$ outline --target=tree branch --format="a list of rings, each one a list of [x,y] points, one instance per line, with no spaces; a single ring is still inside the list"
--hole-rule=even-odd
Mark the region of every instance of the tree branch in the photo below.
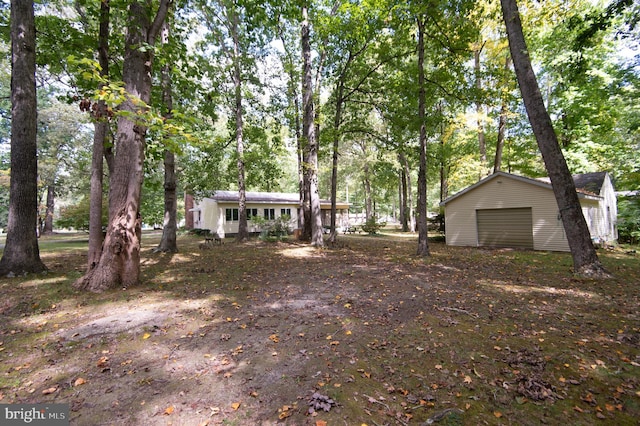
[[[161,0],[159,7],[153,22],[149,30],[147,40],[148,44],[154,45],[158,34],[162,28],[162,26],[167,16],[169,9],[170,5],[172,4],[172,0]]]

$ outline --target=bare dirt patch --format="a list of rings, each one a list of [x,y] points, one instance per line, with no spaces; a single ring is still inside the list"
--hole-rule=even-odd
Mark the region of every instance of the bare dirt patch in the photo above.
[[[640,416],[640,321],[638,317],[639,259],[620,253],[601,253],[602,260],[617,278],[605,281],[575,280],[570,276],[570,258],[564,254],[478,250],[431,245],[432,255],[428,260],[415,257],[416,239],[387,236],[380,237],[344,236],[339,248],[316,250],[298,243],[228,242],[211,250],[199,250],[196,237],[183,236],[178,254],[153,254],[154,236],[145,240],[143,283],[138,287],[94,295],[76,292],[70,285],[83,269],[83,245],[42,251],[45,262],[56,265],[48,275],[0,280],[3,297],[0,330],[0,403],[69,402],[74,425],[270,425],[277,424],[300,425],[458,424],[635,424]]]

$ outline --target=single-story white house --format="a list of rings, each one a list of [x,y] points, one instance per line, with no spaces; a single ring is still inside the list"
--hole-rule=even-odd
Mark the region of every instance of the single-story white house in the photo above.
[[[533,179],[502,172],[497,172],[444,200],[441,204],[445,209],[445,236],[447,245],[458,246],[472,246],[507,247],[555,251],[570,251],[552,187],[548,179]],[[583,213],[595,244],[614,243],[617,239],[617,202],[612,182],[607,172],[597,172],[577,175],[573,176]]]
[[[194,207],[188,210],[193,214],[193,228],[207,229],[223,238],[229,235],[237,234],[239,223],[239,191],[218,191],[214,192],[210,197],[206,197],[194,203]],[[252,218],[259,217],[265,219],[267,223],[286,215],[289,219],[289,225],[291,229],[297,228],[300,202],[299,193],[250,192],[245,192],[246,208],[249,232],[254,233],[261,231],[260,225]],[[343,222],[348,220],[348,212],[349,204],[344,202],[336,202],[337,216],[336,226],[342,226]],[[321,200],[321,211],[322,221],[324,226],[330,225],[331,200]]]

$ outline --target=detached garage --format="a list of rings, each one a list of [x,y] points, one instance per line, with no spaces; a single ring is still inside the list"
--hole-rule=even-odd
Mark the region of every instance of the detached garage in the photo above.
[[[532,179],[502,172],[497,172],[440,203],[445,207],[446,245],[469,246],[506,247],[540,250],[569,251],[568,245],[557,205],[550,182],[543,179]],[[576,186],[584,215],[590,230],[592,239],[597,243],[612,243],[617,239],[616,222],[617,208],[613,187],[607,172],[574,175]]]

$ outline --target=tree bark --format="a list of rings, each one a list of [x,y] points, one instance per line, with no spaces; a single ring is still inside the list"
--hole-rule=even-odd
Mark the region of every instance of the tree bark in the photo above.
[[[245,172],[244,155],[243,124],[242,93],[242,78],[240,50],[240,43],[238,31],[238,15],[237,10],[233,9],[232,14],[231,31],[234,45],[233,60],[233,78],[235,93],[235,119],[236,141],[237,165],[239,200],[239,214],[238,233],[235,239],[239,242],[246,241],[249,237],[247,221],[246,206]]]
[[[94,134],[92,152],[92,163],[90,181],[90,206],[89,223],[88,266],[89,270],[93,269],[98,262],[102,253],[103,233],[102,213],[103,207],[103,187],[105,144],[107,140],[109,131],[109,121],[105,101],[98,101],[94,118]],[[106,79],[109,75],[108,43],[110,20],[110,5],[109,0],[101,1],[98,47],[98,60],[101,68],[100,75]]]
[[[162,0],[153,23],[148,17],[148,3],[135,1],[130,4],[128,15],[129,24],[125,41],[125,52],[123,64],[123,78],[128,99],[121,105],[121,109],[128,113],[117,118],[116,152],[114,160],[114,171],[110,177],[109,206],[109,222],[102,252],[98,264],[73,284],[78,288],[96,292],[118,287],[128,287],[139,283],[140,267],[141,220],[140,215],[140,196],[143,178],[143,173],[146,127],[134,118],[146,110],[150,100],[151,88],[151,69],[153,60],[151,49],[138,49],[145,44],[154,45],[157,36],[166,17],[170,0]]]
[[[40,259],[37,237],[37,209],[38,205],[37,180],[37,110],[35,76],[36,65],[35,46],[36,39],[33,1],[12,0],[10,13],[11,49],[11,118],[11,161],[10,196],[6,242],[4,251],[0,264],[0,276],[15,275],[22,275],[26,273],[38,273],[48,270]]]
[[[12,67],[11,80],[11,162],[10,197],[6,244],[0,264],[0,275],[32,273],[42,272],[47,269],[40,259],[37,237],[37,208],[38,204],[37,181],[37,110],[35,76],[35,29],[33,1],[15,1],[11,1],[11,63]]]
[[[308,170],[310,167],[308,161],[310,146],[309,133],[313,131],[313,94],[312,90],[310,33],[309,23],[307,13],[306,1],[302,8],[303,20],[301,26],[301,43],[303,64],[302,79],[302,134],[300,140],[300,151],[302,159],[302,174],[303,178],[302,191],[302,209],[303,213],[301,239],[305,241],[311,241],[312,235],[310,183],[309,181],[310,175]]]
[[[305,187],[305,197],[303,205],[305,220],[303,231],[303,236],[308,236],[312,245],[316,247],[324,247],[322,220],[321,216],[317,169],[318,161],[318,143],[316,138],[314,122],[314,106],[311,67],[310,28],[306,4],[302,7],[303,19],[301,32],[303,64],[303,83],[302,87],[303,113],[303,126],[302,139],[306,148],[304,165]]]
[[[529,57],[518,10],[515,0],[501,0],[502,10],[508,36],[510,50],[518,82],[527,113],[550,179],[573,259],[574,271],[577,275],[588,276],[608,276],[598,258],[590,237],[588,228],[582,212],[575,185],[558,142],[557,136],[546,108]]]
[[[177,242],[177,180],[175,170],[175,154],[168,149],[164,151],[164,212],[163,233],[159,244],[155,251],[168,252],[174,253],[178,251]],[[163,104],[166,109],[164,115],[165,119],[170,119],[172,115],[173,106],[171,72],[171,65],[165,64],[162,69],[161,78]],[[169,25],[165,22],[162,32],[162,39],[163,44],[168,44],[169,40]]]
[[[417,209],[418,215],[417,219],[418,239],[417,255],[422,256],[429,256],[430,254],[428,243],[427,215],[427,210],[426,155],[426,132],[425,117],[426,101],[425,86],[424,63],[424,23],[421,16],[417,18],[418,28],[418,85],[419,95],[418,116],[420,124],[420,134],[419,138],[420,160],[418,178],[418,204]]]

